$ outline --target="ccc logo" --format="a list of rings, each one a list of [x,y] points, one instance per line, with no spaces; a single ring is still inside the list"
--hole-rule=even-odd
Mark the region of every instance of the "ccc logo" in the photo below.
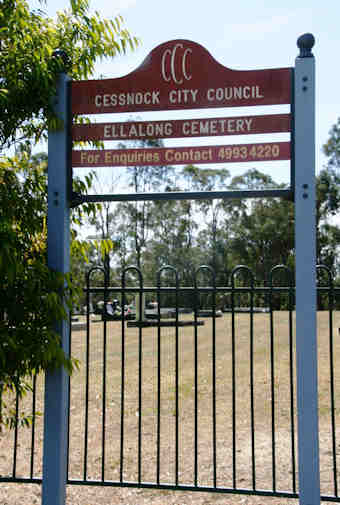
[[[178,43],[171,49],[166,49],[162,55],[161,66],[161,71],[163,79],[167,82],[173,81],[176,84],[182,84],[184,79],[188,81],[193,77],[189,72],[188,65],[188,57],[191,52],[192,54],[192,49],[188,48],[183,51],[178,51],[184,48],[182,43]],[[179,64],[176,65],[176,60],[180,57]],[[178,74],[175,74],[177,70]]]

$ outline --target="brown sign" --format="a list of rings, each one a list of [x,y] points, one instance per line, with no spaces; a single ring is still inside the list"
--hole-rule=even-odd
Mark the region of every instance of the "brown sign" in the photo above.
[[[252,134],[286,132],[290,131],[291,118],[289,114],[235,117],[212,118],[179,120],[157,121],[133,121],[109,123],[73,125],[72,132],[72,137],[74,141],[98,140],[123,140],[191,137],[235,135]]]
[[[283,160],[290,160],[290,142],[278,142],[276,143],[263,143],[232,145],[195,147],[167,148],[128,149],[112,150],[74,150],[72,153],[72,163],[74,167],[95,167],[112,166],[179,165],[192,164],[244,162]]]
[[[87,114],[132,112],[201,108],[234,107],[260,105],[289,104],[291,100],[291,68],[245,71],[232,70],[218,63],[205,48],[198,44],[187,40],[175,40],[159,45],[150,53],[139,68],[124,77],[112,79],[85,81],[75,81],[71,82],[72,110],[73,114]]]

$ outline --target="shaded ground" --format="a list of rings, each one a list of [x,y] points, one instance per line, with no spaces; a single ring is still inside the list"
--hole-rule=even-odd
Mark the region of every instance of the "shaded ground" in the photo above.
[[[289,335],[289,313],[277,312],[271,322],[268,314],[255,314],[252,334],[249,314],[238,314],[235,319],[234,362],[231,314],[216,319],[216,338],[214,343],[211,319],[205,319],[205,325],[195,330],[189,327],[179,329],[177,353],[175,328],[163,328],[159,340],[156,328],[143,329],[141,342],[138,328],[125,329],[124,436],[124,457],[123,476],[126,481],[137,481],[139,469],[142,481],[156,482],[158,470],[161,483],[174,483],[176,479],[176,429],[177,425],[178,482],[192,486],[196,476],[198,485],[212,486],[214,481],[213,464],[215,456],[217,486],[232,487],[234,477],[237,488],[252,488],[254,476],[257,489],[272,489],[293,491],[294,469],[291,452],[296,449],[296,440],[292,441],[292,424],[296,428],[295,412],[291,415],[291,402]],[[85,410],[86,344],[85,331],[73,333],[72,353],[82,362],[81,369],[71,379],[70,451],[70,479],[80,479],[84,477],[86,451],[86,478],[100,480],[104,469],[104,479],[116,481],[120,478],[122,357],[121,322],[107,322],[105,390],[103,379],[104,332],[102,323],[92,323],[89,352],[89,379],[88,444],[84,438],[86,423]],[[67,505],[156,504],[173,505],[200,504],[287,504],[297,500],[238,495],[83,486],[68,486]],[[334,495],[332,444],[330,418],[329,314],[323,312],[318,315],[320,395],[320,433],[322,494]],[[40,486],[0,483],[0,505],[7,505],[40,503]],[[17,476],[28,476],[30,469],[30,438],[21,429],[16,466]],[[0,439],[0,474],[11,474],[13,467],[13,435],[1,434]],[[334,313],[335,392],[339,391],[340,369],[339,314]],[[36,425],[34,475],[41,476],[42,419]],[[197,472],[195,476],[195,411],[197,415]],[[339,411],[336,407],[337,433],[337,454],[340,450]],[[106,394],[105,423],[103,430],[103,394]],[[216,450],[214,455],[214,415],[216,420]],[[159,440],[159,468],[157,464],[157,440]],[[235,380],[235,397],[232,392],[233,375]],[[41,394],[38,398],[38,408],[42,409]],[[213,402],[213,390],[216,394],[216,411]],[[274,328],[272,341],[270,335],[270,323]],[[160,418],[157,414],[160,397]],[[195,338],[197,342],[197,352],[195,356]],[[143,366],[139,375],[139,362]],[[176,380],[178,384],[178,397],[176,393]],[[105,457],[102,450],[104,438]],[[138,469],[138,454],[141,463]],[[252,397],[251,381],[254,385]],[[296,392],[294,377],[293,388]]]

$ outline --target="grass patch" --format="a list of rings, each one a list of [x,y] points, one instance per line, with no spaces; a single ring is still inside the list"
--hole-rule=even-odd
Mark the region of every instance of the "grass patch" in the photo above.
[[[124,365],[124,412],[123,475],[125,480],[156,482],[158,470],[160,482],[173,484],[177,479],[180,484],[193,485],[196,477],[199,485],[213,486],[214,432],[216,437],[217,486],[232,487],[234,477],[238,488],[251,488],[253,471],[258,489],[272,489],[274,470],[277,490],[292,490],[293,482],[292,449],[296,454],[296,410],[291,411],[291,391],[294,390],[294,406],[296,401],[296,386],[295,371],[291,382],[291,357],[288,312],[275,312],[272,319],[273,331],[271,335],[270,314],[254,314],[252,332],[250,314],[236,314],[233,335],[231,313],[217,319],[214,338],[212,318],[206,318],[204,326],[179,328],[177,336],[174,328],[162,328],[159,337],[157,328],[125,328],[124,355],[123,359],[122,325],[120,321],[107,323],[105,338],[103,323],[91,324],[89,349],[84,330],[73,333],[72,353],[81,363],[80,370],[75,372],[71,380],[70,431],[70,478],[79,479],[83,478],[85,449],[87,454],[88,479],[101,479],[103,467],[106,480],[120,480],[122,366]],[[330,400],[330,345],[333,338],[336,433],[337,452],[340,448],[338,391],[340,384],[340,345],[338,332],[340,317],[336,311],[333,315],[333,335],[330,336],[328,312],[319,312],[318,318],[320,431],[322,494],[333,494],[333,466]],[[29,471],[30,439],[24,430],[19,430],[16,476],[26,476]],[[0,457],[0,474],[10,476],[13,466],[13,436],[2,434],[0,438],[0,451],[6,458]],[[42,424],[41,419],[36,425],[34,473],[41,474]],[[85,448],[86,352],[89,356],[88,411],[88,440]],[[188,493],[196,503],[219,503],[218,496],[201,501],[200,493]],[[161,492],[162,504],[173,503],[174,493]],[[38,387],[38,409],[42,410],[42,380]],[[153,497],[153,491],[143,491],[142,496]],[[292,439],[292,421],[295,429],[295,437]],[[176,442],[178,463],[176,476]],[[294,371],[295,350],[292,346]],[[22,406],[30,405],[28,397]],[[106,355],[106,370],[102,362]],[[104,409],[103,394],[107,396]],[[195,446],[197,471],[195,475]],[[99,495],[109,491],[100,489]],[[214,412],[213,391],[216,399]],[[253,401],[253,418],[250,412]]]

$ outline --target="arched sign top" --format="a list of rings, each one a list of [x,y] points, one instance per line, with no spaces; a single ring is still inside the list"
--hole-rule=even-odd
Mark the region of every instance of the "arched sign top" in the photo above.
[[[291,68],[256,70],[232,70],[217,62],[203,46],[189,40],[179,39],[163,43],[152,50],[143,62],[137,69],[123,77],[111,79],[72,82],[72,114],[88,114],[166,110],[248,106],[261,105],[290,104],[291,100]]]

